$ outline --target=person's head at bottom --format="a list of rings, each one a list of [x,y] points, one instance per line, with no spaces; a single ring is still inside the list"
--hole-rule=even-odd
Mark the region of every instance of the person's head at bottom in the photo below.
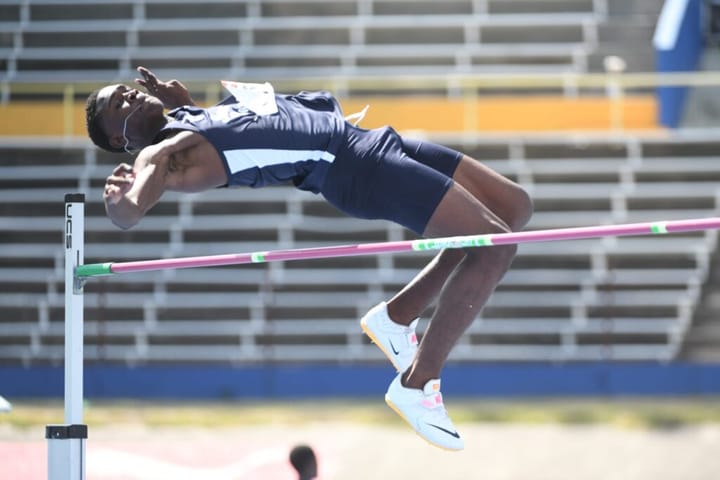
[[[299,480],[310,480],[317,477],[317,461],[314,452],[311,447],[304,445],[296,445],[291,451],[289,457],[290,462],[297,471],[299,475]]]

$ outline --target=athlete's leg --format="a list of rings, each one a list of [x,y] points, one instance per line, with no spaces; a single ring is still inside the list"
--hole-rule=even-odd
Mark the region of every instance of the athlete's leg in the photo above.
[[[414,362],[405,374],[404,383],[407,387],[422,388],[428,380],[440,377],[441,370],[451,350],[459,338],[476,317],[509,267],[516,251],[515,245],[487,248],[469,248],[464,250],[464,256],[448,276],[441,288],[437,305],[420,345]],[[494,212],[459,183],[455,183],[447,192],[432,216],[424,234],[429,237],[437,237],[486,233],[499,233],[511,231],[508,224],[499,217]]]
[[[453,174],[454,181],[461,186],[496,216],[496,220],[507,230],[519,230],[526,224],[532,212],[532,206],[530,198],[520,186],[480,163],[476,159],[463,155]],[[465,251],[456,249],[449,249],[441,252],[407,285],[387,303],[388,315],[397,323],[407,325],[422,313],[434,300],[449,276],[465,256]],[[426,231],[426,236],[432,236]]]
[[[464,442],[445,409],[440,390],[440,379],[443,366],[454,345],[477,315],[510,265],[517,249],[514,245],[487,248],[468,248],[464,256],[448,276],[441,290],[437,306],[412,363],[403,373],[398,374],[390,385],[385,396],[386,403],[411,425],[418,434],[434,445],[451,450],[460,450],[464,448]],[[508,232],[509,228],[506,223],[459,183],[453,183],[446,192],[427,224],[424,235],[435,237],[440,236]]]

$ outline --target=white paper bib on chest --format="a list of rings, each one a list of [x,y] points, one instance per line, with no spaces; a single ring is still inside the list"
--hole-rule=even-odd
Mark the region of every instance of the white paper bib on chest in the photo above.
[[[256,84],[258,83],[245,83],[222,80],[221,84],[226,88],[239,104],[259,115],[271,115],[278,112],[277,102],[276,104],[274,89],[270,83]]]

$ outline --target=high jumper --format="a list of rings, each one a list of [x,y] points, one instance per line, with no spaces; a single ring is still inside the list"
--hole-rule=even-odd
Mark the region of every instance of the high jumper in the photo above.
[[[234,95],[214,106],[203,108],[196,106],[185,86],[177,80],[160,81],[149,69],[137,67],[141,77],[135,80],[147,93],[123,84],[107,86],[89,95],[86,109],[88,134],[97,146],[112,152],[137,151],[133,164],[119,163],[106,180],[103,197],[109,218],[123,230],[136,225],[167,191],[196,192],[217,188],[243,186],[254,187],[291,183],[299,189],[322,195],[330,204],[352,217],[390,220],[426,238],[508,233],[523,229],[532,214],[532,200],[523,188],[467,155],[433,143],[402,137],[393,128],[363,129],[346,120],[336,99],[327,92],[302,92],[294,95],[276,94],[269,84],[234,84]],[[429,443],[450,450],[463,450],[464,443],[447,413],[440,392],[441,371],[453,347],[479,313],[510,266],[517,248],[513,243],[490,248],[450,248],[441,250],[420,273],[393,297],[375,306],[359,321],[363,330],[399,371],[387,390],[385,401]],[[436,300],[436,305],[422,340],[418,345],[415,332],[418,316]]]

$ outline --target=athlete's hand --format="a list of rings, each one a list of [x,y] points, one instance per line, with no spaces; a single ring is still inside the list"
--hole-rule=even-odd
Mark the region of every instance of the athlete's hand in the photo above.
[[[136,78],[134,82],[145,88],[149,94],[159,99],[167,109],[171,109],[186,105],[193,105],[195,104],[189,93],[188,89],[180,82],[174,79],[166,82],[159,80],[153,72],[143,66],[138,66],[137,69],[142,78]]]
[[[112,205],[117,204],[130,189],[132,186],[135,178],[132,166],[126,163],[122,163],[116,166],[111,175],[107,177],[103,194],[103,198],[105,202]]]

